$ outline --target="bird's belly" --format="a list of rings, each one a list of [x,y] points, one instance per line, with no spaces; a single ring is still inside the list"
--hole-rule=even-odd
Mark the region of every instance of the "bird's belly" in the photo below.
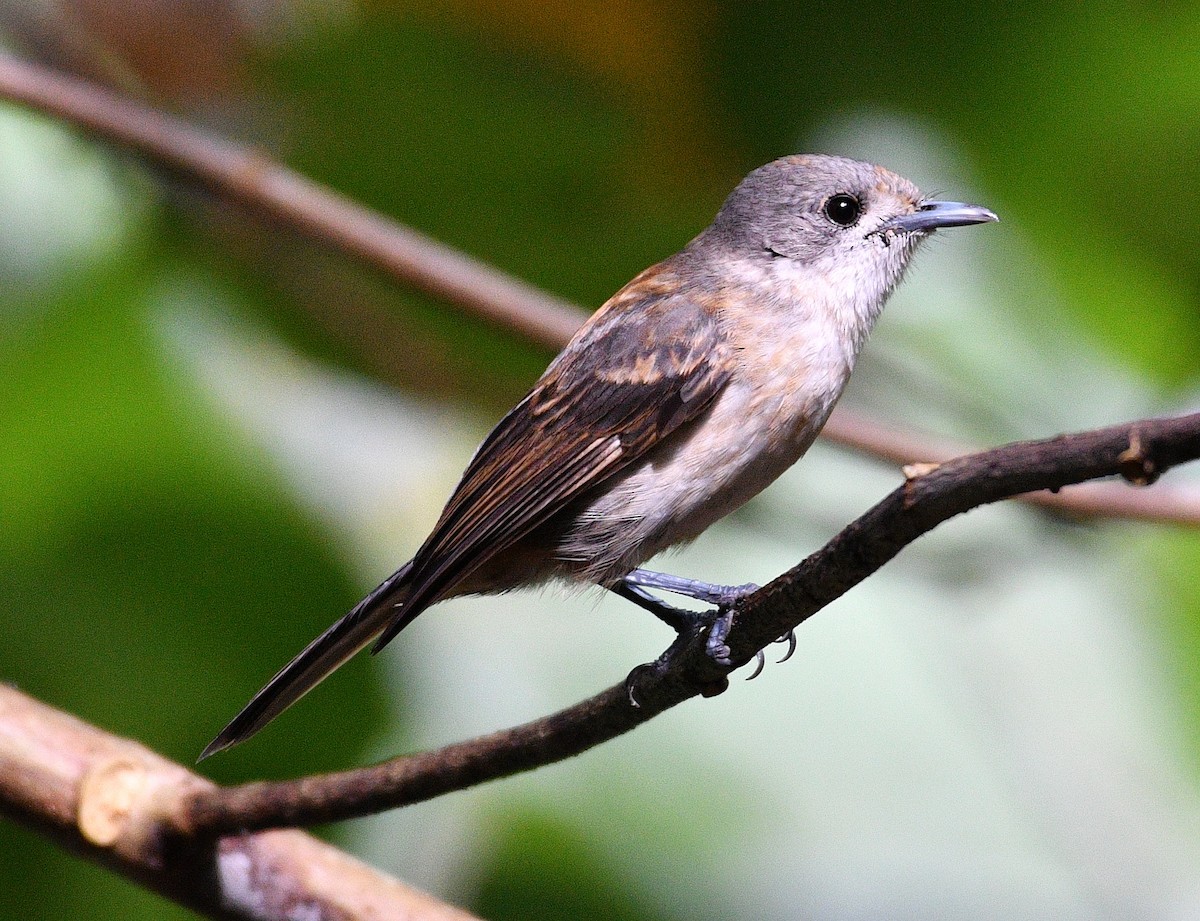
[[[554,553],[572,577],[600,583],[615,580],[663,549],[690,540],[765,488],[806,451],[827,417],[841,387],[814,393],[763,394],[761,390],[733,387],[724,392],[709,413],[688,430],[656,447],[574,515]]]

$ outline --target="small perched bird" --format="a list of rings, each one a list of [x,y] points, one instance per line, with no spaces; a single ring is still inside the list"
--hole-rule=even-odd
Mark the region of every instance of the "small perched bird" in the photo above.
[[[680,252],[636,276],[587,321],[521,402],[504,417],[480,446],[429,537],[414,556],[282,669],[204,750],[203,758],[253,735],[373,639],[378,651],[426,608],[448,597],[504,591],[557,579],[601,585],[652,611],[683,635],[708,628],[708,654],[727,665],[730,605],[753,586],[716,586],[637,568],[666,547],[687,542],[766,487],[806,451],[832,411],[869,332],[920,241],[936,229],[995,221],[997,215],[979,206],[926,199],[912,183],[880,166],[838,157],[809,155],[782,158],[751,172],[732,192],[710,225]],[[717,606],[702,615],[668,606],[650,590],[685,595]]]

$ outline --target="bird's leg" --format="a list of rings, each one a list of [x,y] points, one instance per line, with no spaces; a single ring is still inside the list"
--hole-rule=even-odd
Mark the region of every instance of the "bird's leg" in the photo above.
[[[673,629],[678,635],[667,650],[654,662],[636,667],[626,678],[626,690],[631,706],[639,707],[636,693],[636,687],[639,677],[648,672],[661,672],[668,668],[672,661],[687,648],[696,636],[713,622],[712,612],[697,612],[668,605],[640,586],[623,579],[608,588],[616,594],[649,611]],[[727,656],[723,664],[730,664]],[[723,681],[721,690],[728,682]]]
[[[649,665],[639,666],[626,678],[626,686],[631,704],[636,707],[635,685],[637,676],[647,669],[662,671],[676,658],[704,628],[708,630],[705,646],[707,655],[716,663],[728,667],[731,663],[731,651],[726,642],[733,621],[733,607],[738,600],[758,590],[759,586],[752,583],[735,586],[719,585],[636,568],[609,588],[616,594],[649,611],[677,632],[678,637],[657,661]],[[650,593],[650,588],[685,596],[717,606],[715,611],[697,612],[669,605]],[[762,670],[763,655],[761,649],[757,655],[757,666],[752,677]],[[719,693],[727,682],[722,681],[719,688],[715,686],[710,693]]]
[[[627,577],[609,588],[612,592],[650,612],[680,634],[696,632],[707,623],[708,617],[703,613],[675,607],[664,602],[639,585],[631,583]]]
[[[677,632],[679,638],[655,666],[667,664],[678,650],[684,648],[693,637],[706,628],[710,631],[706,643],[706,652],[716,663],[726,666],[730,664],[729,649],[725,642],[732,620],[732,608],[720,607],[714,612],[698,612],[672,606],[660,600],[640,585],[633,583],[628,576],[610,588],[613,592],[649,611]]]
[[[641,569],[634,569],[624,577],[625,584],[641,589],[655,589],[688,597],[723,608],[728,608],[747,595],[759,589],[758,584],[750,583],[736,586],[718,585],[668,574]]]
[[[692,635],[707,627],[706,653],[717,663],[726,666],[730,664],[730,649],[725,642],[732,623],[732,605],[739,599],[756,590],[758,585],[722,586],[636,568],[611,588],[615,593],[652,612],[681,635]],[[693,598],[717,606],[717,612],[695,612],[668,605],[650,593],[647,589],[656,589]]]

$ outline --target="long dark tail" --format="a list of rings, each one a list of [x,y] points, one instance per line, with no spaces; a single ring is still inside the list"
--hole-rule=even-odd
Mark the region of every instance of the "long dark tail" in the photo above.
[[[250,738],[375,638],[397,616],[396,605],[403,602],[408,593],[411,564],[406,564],[312,642],[268,682],[202,752],[201,760]]]

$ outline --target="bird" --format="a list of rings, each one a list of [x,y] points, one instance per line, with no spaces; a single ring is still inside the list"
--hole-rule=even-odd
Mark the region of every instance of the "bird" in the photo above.
[[[641,564],[668,547],[686,543],[765,488],[809,449],[842,392],[871,329],[921,241],[938,229],[997,221],[997,215],[982,206],[926,198],[913,183],[882,166],[838,156],[811,154],[782,157],[752,171],[731,192],[711,223],[680,251],[637,275],[587,320],[521,401],[499,422],[478,448],[431,532],[414,556],[284,666],[202,752],[202,759],[251,737],[367,644],[377,652],[427,608],[449,597],[500,592],[555,581],[598,585],[648,609],[686,638],[705,628],[707,653],[728,665],[727,635],[733,603],[757,586],[721,586],[642,569]],[[667,604],[655,592],[688,596],[716,607],[699,613]]]

